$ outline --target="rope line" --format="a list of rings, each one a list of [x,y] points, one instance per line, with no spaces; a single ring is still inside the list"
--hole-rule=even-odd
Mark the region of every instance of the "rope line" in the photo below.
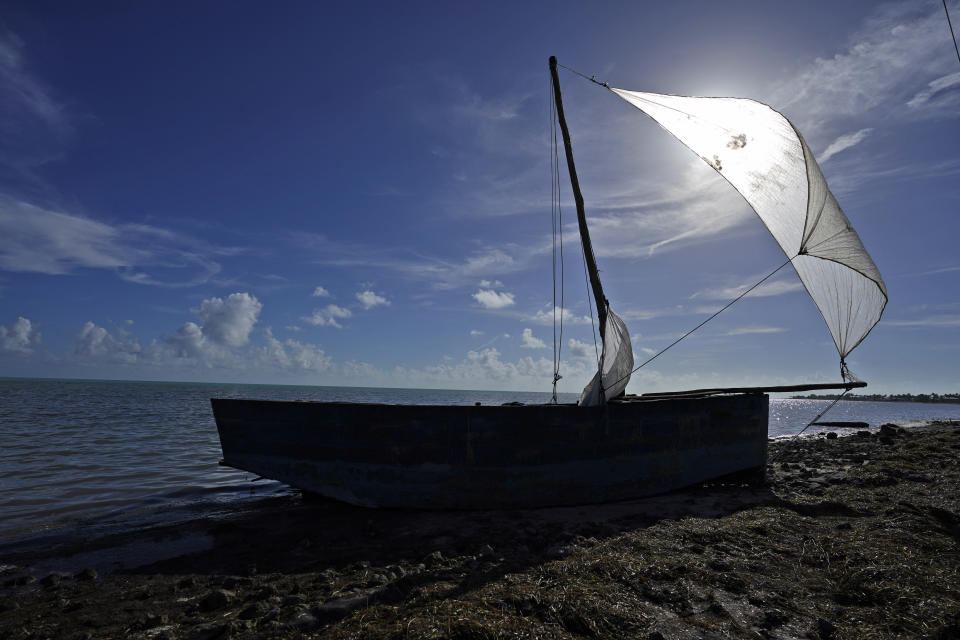
[[[633,369],[630,373],[623,376],[612,384],[612,386],[628,377],[651,362],[710,321],[748,294],[788,264],[792,263],[792,258],[786,261],[749,288],[728,303],[692,329],[688,331],[672,343]]]
[[[947,6],[946,0],[943,0],[943,4],[946,15],[953,40],[954,46],[957,53],[958,61],[960,61],[960,47],[958,47],[956,35],[954,31]]]
[[[835,398],[827,407],[809,422],[803,429],[793,436],[792,435],[791,440],[797,438],[801,435],[811,426],[818,421],[843,398],[846,394],[850,392],[850,389],[845,389],[842,393]],[[783,448],[776,456],[769,459],[769,463],[775,462],[784,453]]]

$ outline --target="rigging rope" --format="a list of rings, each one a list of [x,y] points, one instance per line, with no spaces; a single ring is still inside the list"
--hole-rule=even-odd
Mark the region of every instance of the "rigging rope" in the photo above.
[[[553,253],[553,354],[554,358],[552,403],[558,403],[557,384],[562,377],[559,372],[560,368],[563,339],[563,313],[565,306],[565,270],[563,248],[563,234],[562,211],[560,200],[560,176],[557,134],[557,120],[555,103],[553,99],[553,86],[551,82],[550,87],[550,116],[551,126],[550,130],[551,152],[551,209]],[[559,236],[560,295],[559,341],[558,339],[557,294],[558,234]]]
[[[958,61],[960,61],[960,47],[958,47],[956,35],[953,28],[949,13],[947,6],[946,0],[943,0],[943,4],[947,19],[948,23],[955,47],[957,53]]]
[[[792,258],[786,261],[742,293],[695,327],[684,334],[672,343],[633,369],[630,373],[623,376],[612,384],[619,382],[628,377],[661,355],[710,321],[738,301],[744,297],[788,264],[792,263]]]
[[[848,393],[850,392],[850,388],[846,389],[840,394],[821,412],[815,417],[800,431],[791,437],[791,439],[797,438],[801,435],[811,426],[818,421]],[[768,463],[771,463],[777,460],[783,454],[784,450],[782,448],[779,453],[769,459]]]

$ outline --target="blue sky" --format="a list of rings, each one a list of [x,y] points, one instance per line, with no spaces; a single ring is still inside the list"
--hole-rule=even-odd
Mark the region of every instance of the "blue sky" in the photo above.
[[[876,2],[501,3],[394,3],[336,6],[330,3],[8,3],[0,22],[0,375],[494,389],[550,390],[552,327],[548,57],[621,88],[664,93],[750,97],[767,103],[788,116],[803,133],[839,201],[885,278],[891,300],[880,323],[849,359],[850,368],[877,392],[956,392],[960,387],[960,258],[955,246],[960,232],[960,67],[940,1]],[[643,115],[608,92],[565,72],[561,79],[580,177],[607,296],[629,325],[638,361],[660,349],[783,261],[783,254],[755,215],[720,177]],[[634,376],[629,392],[749,384],[787,384],[839,379],[839,359],[822,319],[793,272],[783,273]],[[575,236],[572,200],[564,181],[567,320],[562,338],[562,390],[579,391],[595,369],[594,342]]]

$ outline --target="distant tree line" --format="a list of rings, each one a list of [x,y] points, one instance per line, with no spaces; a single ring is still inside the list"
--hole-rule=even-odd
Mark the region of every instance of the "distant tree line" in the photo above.
[[[902,402],[928,403],[945,403],[960,404],[960,393],[942,394],[933,393],[929,394],[847,394],[843,400],[856,401]],[[793,396],[794,399],[806,399],[833,400],[837,398],[839,394],[810,394],[803,396]]]

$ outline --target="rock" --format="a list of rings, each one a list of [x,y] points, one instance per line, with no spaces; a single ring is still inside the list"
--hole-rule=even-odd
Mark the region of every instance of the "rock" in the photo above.
[[[227,633],[228,629],[227,624],[209,624],[194,628],[192,632],[185,636],[189,640],[214,640],[223,636]]]
[[[879,431],[880,435],[889,436],[893,437],[899,435],[902,429],[899,426],[892,423],[885,423],[880,426]]]
[[[488,544],[484,544],[480,549],[478,555],[481,557],[486,557],[493,556],[495,552],[492,547]]]
[[[45,577],[40,580],[40,584],[45,587],[50,588],[55,588],[59,587],[62,580],[62,576],[57,573],[51,573]]]
[[[189,576],[180,580],[176,585],[178,589],[183,589],[190,588],[198,586],[198,582],[196,576]]]
[[[425,559],[426,564],[432,567],[438,566],[444,562],[443,554],[439,551],[434,551],[428,555]]]
[[[311,612],[305,611],[296,615],[294,619],[291,621],[291,625],[303,632],[310,632],[315,630],[320,627],[320,622],[316,616]]]
[[[647,634],[646,640],[666,640],[665,636],[661,632],[657,631],[654,631]]]
[[[74,578],[79,581],[90,581],[98,579],[98,573],[95,569],[91,568],[86,568],[81,571],[75,574]]]
[[[835,432],[829,432],[826,434],[826,438],[830,440],[834,440],[838,438],[838,434]]]
[[[148,629],[164,625],[168,623],[168,616],[164,614],[159,614],[155,615],[149,615],[143,620],[142,626],[144,629]]]
[[[822,618],[816,618],[815,625],[816,631],[821,640],[829,640],[834,637],[836,630],[835,625],[829,620]]]
[[[349,596],[330,600],[317,607],[314,607],[311,612],[316,618],[325,623],[342,619],[357,610],[373,604],[375,600],[383,591],[383,589],[373,589]]]
[[[838,530],[848,530],[852,529],[852,524],[848,522],[842,522],[837,524],[835,528]]]
[[[248,620],[262,618],[269,609],[268,605],[263,602],[255,602],[238,613],[238,618],[242,620]]]
[[[217,589],[209,593],[200,600],[199,607],[201,611],[207,612],[217,610],[227,606],[234,595],[233,593],[221,589]]]
[[[761,626],[767,629],[771,629],[782,625],[787,622],[788,617],[784,612],[777,609],[770,609],[763,612],[763,618]]]
[[[871,436],[871,432],[867,430],[858,430],[856,433],[857,436],[863,438],[869,437]]]

